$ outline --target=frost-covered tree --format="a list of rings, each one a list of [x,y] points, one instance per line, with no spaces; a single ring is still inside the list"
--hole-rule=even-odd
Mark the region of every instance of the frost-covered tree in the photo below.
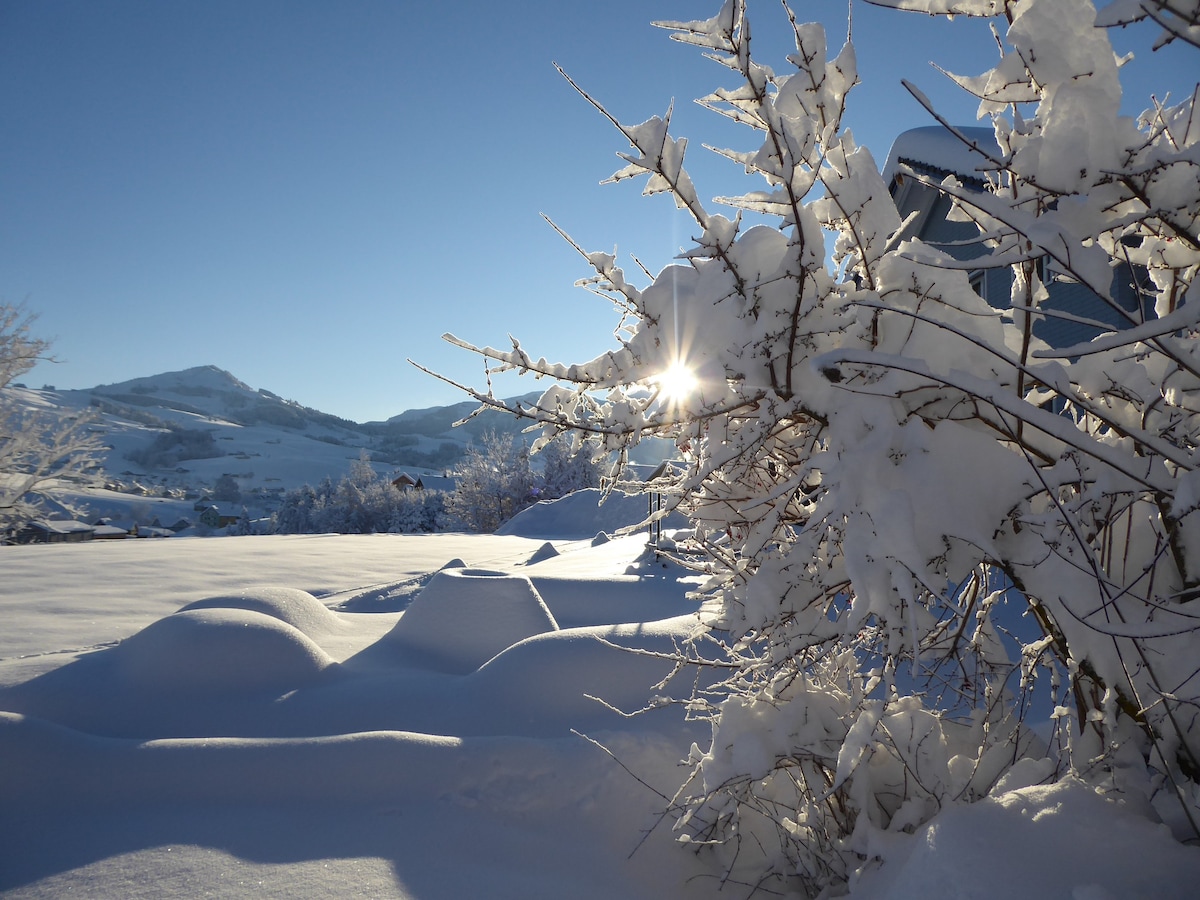
[[[463,527],[474,532],[489,533],[536,501],[534,474],[530,464],[529,448],[509,433],[486,432],[479,444],[470,445],[465,456],[455,469],[455,490],[446,499],[446,513]]]
[[[398,491],[389,484],[388,489],[392,491],[393,496],[390,503],[386,530],[392,533],[401,533],[405,534],[438,532],[444,529],[447,517],[444,511],[446,492],[436,490],[410,490]]]
[[[313,513],[318,501],[318,491],[310,485],[306,484],[299,488],[286,492],[281,499],[279,506],[271,517],[271,531],[275,533],[315,533],[316,529],[313,524]]]
[[[1147,796],[1181,837],[1200,837],[1200,351],[1200,298],[1194,285],[1200,261],[1200,88],[1174,106],[1158,102],[1137,120],[1122,117],[1119,67],[1103,26],[1153,18],[1172,37],[1196,43],[1196,3],[1119,1],[1098,14],[1088,0],[879,0],[900,10],[993,18],[1001,59],[982,75],[952,76],[978,99],[997,141],[987,147],[946,126],[974,154],[987,190],[906,172],[953,199],[955,219],[975,223],[995,265],[1013,269],[1010,305],[998,311],[973,292],[964,264],[937,248],[900,239],[902,224],[871,152],[857,146],[840,121],[857,76],[852,44],[831,55],[822,28],[788,15],[796,50],[779,73],[752,58],[745,3],[729,0],[712,20],[658,23],[725,66],[736,83],[699,101],[753,131],[750,149],[718,151],[766,182],[763,189],[723,199],[733,217],[709,212],[683,166],[686,142],[669,134],[669,116],[625,126],[602,109],[632,146],[614,180],[646,175],[646,194],[667,193],[696,220],[695,246],[643,288],[630,282],[611,254],[580,251],[620,313],[619,347],[588,363],[553,365],[523,349],[472,348],[497,366],[557,380],[536,404],[507,407],[542,427],[538,446],[566,430],[594,436],[619,454],[648,435],[672,439],[688,463],[661,486],[691,518],[711,576],[702,591],[705,635],[723,645],[726,677],[692,697],[690,713],[712,721],[711,742],[689,753],[690,775],[673,801],[681,841],[727,849],[731,876],[758,885],[795,879],[807,890],[838,889],[896,833],[910,832],[949,803],[979,799],[995,788],[1073,774],[1107,790]],[[1044,315],[1048,272],[1088,287],[1125,322],[1084,344],[1054,350],[1036,339],[1030,324]],[[1139,274],[1140,312],[1123,308],[1109,292],[1118,263]],[[697,378],[691,392],[669,390],[681,368]],[[743,211],[766,215],[775,226],[743,227]],[[488,392],[470,392],[487,407],[506,406]]]
[[[99,463],[102,446],[98,438],[87,431],[85,418],[73,414],[63,415],[54,410],[36,411],[15,401],[8,389],[12,382],[47,356],[48,342],[31,336],[32,317],[18,307],[0,303],[0,539],[43,513],[45,500],[55,496],[55,484],[90,478]],[[59,506],[78,513],[60,497],[54,497]]]
[[[374,471],[369,453],[365,450],[352,462],[350,472],[336,483],[328,476],[315,488],[309,485],[287,492],[272,516],[271,529],[274,533],[431,533],[447,528],[447,517],[444,510],[446,492],[434,490],[400,491]]]
[[[603,461],[596,456],[597,448],[595,441],[579,441],[575,444],[564,434],[547,443],[540,451],[542,466],[536,492],[539,500],[557,499],[578,490],[599,487],[604,473]]]

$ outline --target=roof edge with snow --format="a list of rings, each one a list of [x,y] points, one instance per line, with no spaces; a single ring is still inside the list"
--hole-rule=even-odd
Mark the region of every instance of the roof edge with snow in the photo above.
[[[973,150],[951,131],[939,125],[911,129],[900,134],[893,143],[882,173],[884,181],[890,186],[903,165],[933,176],[953,175],[982,186],[983,178],[981,171],[986,161],[983,155]],[[961,127],[954,129],[965,138],[991,153],[999,153],[993,129],[979,126]]]

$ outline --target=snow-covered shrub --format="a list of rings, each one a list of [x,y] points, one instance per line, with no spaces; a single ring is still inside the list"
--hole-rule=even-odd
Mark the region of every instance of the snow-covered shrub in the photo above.
[[[1011,779],[1076,774],[1116,790],[1145,792],[1185,836],[1200,822],[1200,484],[1196,450],[1200,424],[1200,297],[1193,286],[1200,259],[1200,129],[1195,95],[1132,120],[1119,116],[1120,72],[1103,25],[1135,20],[1155,4],[1114,3],[1098,21],[1089,0],[879,0],[884,5],[930,13],[994,16],[1003,57],[988,73],[959,79],[995,127],[996,148],[962,137],[990,181],[983,193],[907,171],[955,200],[955,219],[975,222],[995,264],[1014,271],[1010,307],[996,311],[973,291],[964,265],[936,248],[897,238],[903,226],[874,158],[840,124],[857,73],[852,45],[831,56],[821,27],[789,18],[797,48],[783,73],[752,60],[744,1],[729,0],[712,20],[658,23],[727,67],[738,81],[700,101],[755,131],[751,149],[718,151],[766,182],[765,188],[720,201],[738,211],[730,218],[707,211],[683,165],[686,142],[668,134],[668,117],[617,127],[633,147],[615,180],[647,174],[646,194],[667,193],[696,220],[695,246],[643,288],[634,287],[611,254],[582,252],[621,316],[618,348],[590,362],[558,366],[523,350],[467,347],[499,366],[557,380],[535,405],[507,405],[541,427],[540,443],[568,430],[593,435],[619,454],[648,435],[673,439],[687,462],[660,485],[693,520],[711,577],[703,589],[702,626],[727,647],[728,678],[693,698],[691,713],[712,720],[711,744],[691,749],[691,774],[675,799],[682,840],[728,848],[731,875],[752,884],[796,878],[811,891],[843,884],[897,832],[911,831],[948,803],[984,797],[1014,765]],[[1053,351],[1034,337],[1049,270],[1087,287],[1119,311],[1127,327],[1080,345]],[[1118,262],[1138,273],[1142,312],[1126,310],[1109,295]],[[668,392],[668,374],[684,366],[698,379],[691,392]],[[743,210],[775,218],[776,226],[742,227]],[[1165,19],[1184,40],[1196,36],[1186,20]],[[507,406],[488,392],[470,392],[487,407]],[[1028,725],[1048,722],[1041,738]]]

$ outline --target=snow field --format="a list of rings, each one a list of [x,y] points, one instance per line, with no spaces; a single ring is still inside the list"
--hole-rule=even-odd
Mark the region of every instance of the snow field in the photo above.
[[[558,541],[549,555],[541,539],[446,535],[195,539],[49,548],[5,548],[0,609],[8,626],[0,637],[0,895],[17,898],[65,896],[192,897],[596,898],[696,898],[732,896],[706,855],[679,848],[660,812],[686,773],[679,763],[693,742],[705,747],[709,735],[666,699],[687,697],[695,671],[653,689],[672,669],[666,655],[694,629],[693,576],[644,552],[644,537]],[[868,900],[1026,895],[1091,900],[1188,897],[1200,876],[1200,851],[1178,845],[1148,811],[1110,802],[1078,783],[1042,786],[1028,773],[985,802],[948,808],[913,835],[896,833],[873,848],[884,864],[866,869],[853,893]],[[626,711],[654,705],[652,712],[629,719],[593,697]]]
[[[547,582],[577,623],[583,605],[569,600],[575,586],[585,598],[637,582],[641,540],[562,543],[540,563],[527,565],[546,542],[448,535],[433,540],[221,538],[130,544],[130,550],[98,545],[68,547],[64,565],[46,570],[47,548],[21,548],[0,601],[11,622],[0,677],[0,826],[23,835],[0,854],[0,890],[7,896],[51,896],[65,890],[136,897],[138,882],[161,883],[167,894],[192,895],[200,883],[225,896],[287,894],[345,896],[347,886],[371,896],[472,896],[485,880],[497,896],[672,896],[697,869],[694,857],[670,849],[669,860],[625,862],[662,801],[573,728],[597,734],[643,780],[668,793],[678,776],[679,743],[703,736],[668,708],[630,721],[587,695],[599,695],[622,707],[639,708],[671,666],[655,656],[628,654],[620,643],[667,652],[692,626],[678,570],[659,570],[639,592],[643,624],[612,624],[614,604],[598,606],[601,623],[560,629],[531,579]],[[456,843],[405,857],[415,838],[407,830],[384,852],[376,837],[342,853],[326,885],[307,863],[255,865],[243,844],[257,841],[241,823],[245,809],[259,819],[285,810],[341,826],[357,816],[380,820],[383,829],[416,815],[425,834],[457,834]],[[423,584],[405,612],[340,612],[338,605],[387,592],[398,573]],[[197,822],[221,821],[228,839],[200,839],[165,857],[149,824],[166,820],[165,834],[195,834]],[[481,820],[508,834],[502,859],[471,849],[473,829]],[[405,856],[404,871],[390,872],[378,854]],[[264,575],[309,588],[260,586]],[[52,835],[74,831],[78,844],[64,847]],[[615,581],[591,581],[596,569],[613,570]],[[439,652],[453,672],[426,665]],[[267,857],[293,855],[268,840]],[[353,860],[356,852],[375,853],[376,862]],[[442,881],[427,873],[455,870]],[[671,840],[667,829],[651,843]]]

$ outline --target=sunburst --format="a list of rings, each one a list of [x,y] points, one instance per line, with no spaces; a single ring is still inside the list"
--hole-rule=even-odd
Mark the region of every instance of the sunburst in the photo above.
[[[661,397],[666,401],[676,405],[686,402],[689,397],[694,394],[698,386],[698,379],[691,367],[681,360],[677,360],[654,379]]]

